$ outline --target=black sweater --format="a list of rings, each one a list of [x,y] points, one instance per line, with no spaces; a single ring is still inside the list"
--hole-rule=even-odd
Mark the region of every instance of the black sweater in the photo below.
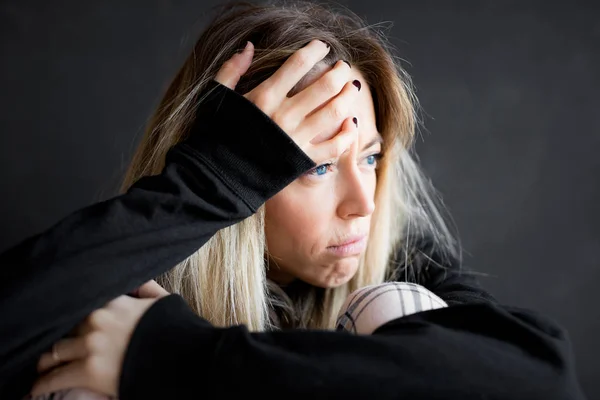
[[[416,314],[391,321],[369,336],[356,336],[343,332],[298,330],[251,333],[243,326],[216,328],[193,313],[180,296],[173,294],[159,300],[146,312],[135,329],[124,359],[119,391],[121,400],[144,399],[198,398],[213,394],[229,398],[234,395],[267,398],[285,397],[319,399],[344,397],[382,399],[583,399],[575,374],[570,345],[561,327],[534,312],[499,304],[468,275],[460,274],[455,261],[442,268],[431,262],[419,281],[449,303],[450,307]],[[74,212],[44,232],[27,239],[0,255],[0,399],[20,399],[27,393],[36,377],[36,364],[39,356],[96,308],[167,271],[201,247],[216,231],[251,216],[265,201],[316,164],[260,109],[236,92],[212,81],[207,89],[216,89],[199,108],[188,138],[170,149],[161,175],[142,178],[124,194]],[[265,148],[273,149],[265,158]]]

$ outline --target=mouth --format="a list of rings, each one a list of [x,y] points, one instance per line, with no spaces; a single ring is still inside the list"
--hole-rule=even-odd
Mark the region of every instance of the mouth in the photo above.
[[[351,256],[359,254],[365,250],[367,242],[367,235],[358,235],[349,238],[343,242],[337,245],[327,247],[326,250],[330,253],[342,257]]]

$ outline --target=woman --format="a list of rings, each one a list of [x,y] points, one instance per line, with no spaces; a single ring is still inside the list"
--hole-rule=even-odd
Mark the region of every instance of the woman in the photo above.
[[[394,61],[389,45],[356,17],[308,3],[287,3],[280,5],[241,4],[225,8],[200,37],[194,51],[169,88],[133,160],[121,195],[75,212],[45,232],[28,239],[2,255],[1,343],[3,398],[21,398],[37,379],[33,395],[77,386],[122,399],[197,396],[204,394],[305,397],[434,398],[581,398],[566,338],[557,326],[532,312],[500,305],[459,268],[460,262],[453,240],[409,152],[415,128],[415,101],[409,79]],[[402,292],[414,290],[429,298],[431,311],[421,312],[414,306],[407,312],[388,300],[365,309],[364,300],[393,286],[380,284],[393,279],[420,284],[436,296],[418,286],[399,287]],[[155,277],[171,296],[148,284],[142,285],[140,299],[122,295]],[[231,57],[249,41],[244,51]],[[48,374],[37,378],[37,369]]]

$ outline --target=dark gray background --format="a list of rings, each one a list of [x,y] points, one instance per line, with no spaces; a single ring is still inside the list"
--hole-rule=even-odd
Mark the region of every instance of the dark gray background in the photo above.
[[[573,342],[580,379],[590,399],[600,398],[600,387],[596,382],[600,344],[596,340],[600,322],[598,294],[600,235],[600,181],[600,109],[600,8],[596,2],[470,1],[367,1],[342,2],[372,23],[387,21],[388,33],[415,81],[424,110],[425,129],[417,146],[424,167],[439,188],[461,232],[468,266],[490,274],[483,284],[504,302],[540,310],[566,327]],[[3,192],[0,210],[0,249],[46,228],[75,209],[112,196],[146,122],[170,79],[186,56],[206,20],[203,14],[213,2],[144,0],[139,2],[6,0],[0,6],[0,165]]]

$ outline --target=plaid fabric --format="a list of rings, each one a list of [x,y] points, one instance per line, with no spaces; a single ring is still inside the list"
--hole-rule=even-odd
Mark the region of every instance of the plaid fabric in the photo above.
[[[378,327],[394,319],[419,312],[446,307],[447,303],[435,294],[421,285],[405,282],[388,282],[383,284],[367,286],[356,291],[350,295],[341,309],[337,319],[336,330],[345,331],[356,334],[370,334]]]

